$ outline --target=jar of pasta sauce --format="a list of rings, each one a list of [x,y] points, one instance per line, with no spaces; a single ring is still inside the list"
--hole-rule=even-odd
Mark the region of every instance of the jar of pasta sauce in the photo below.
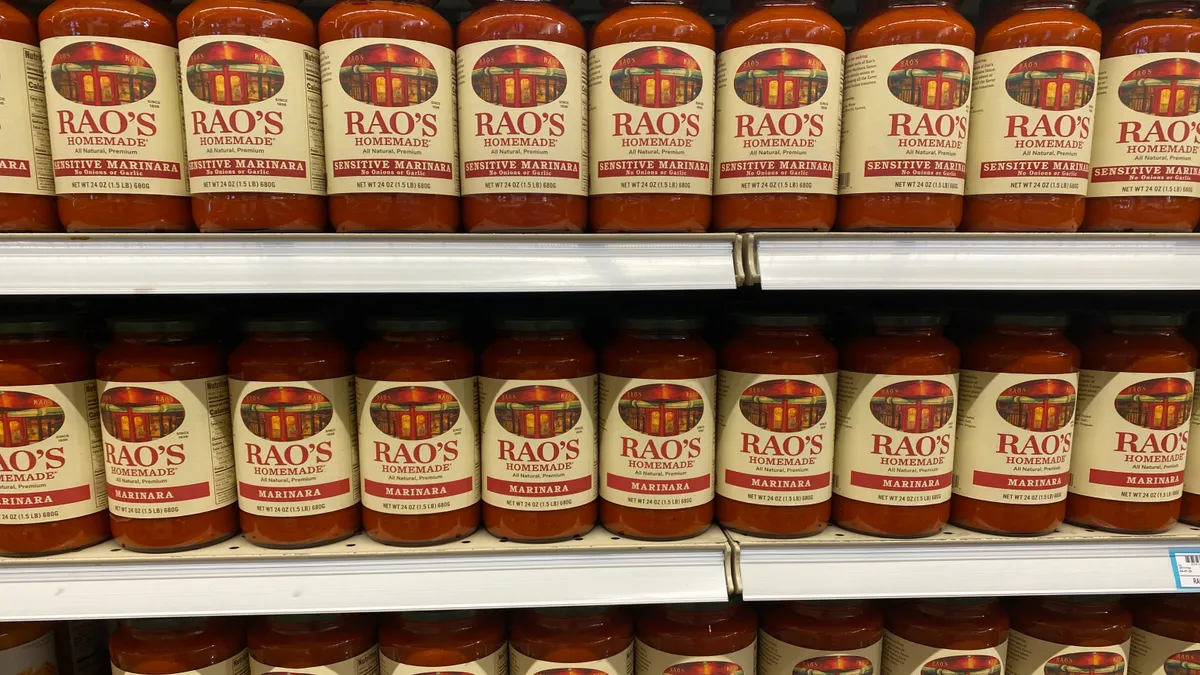
[[[757,620],[753,609],[747,604],[736,602],[650,606],[639,608],[636,620],[636,675],[688,675],[696,672],[711,675],[749,675],[756,673],[757,639]]]
[[[250,675],[309,673],[313,675],[378,675],[380,666],[375,621],[370,615],[354,614],[326,615],[297,615],[257,618],[250,626],[247,637],[250,655]]]
[[[0,670],[6,674],[19,675],[23,673],[31,673],[35,675],[52,675],[58,671],[53,624],[48,622],[0,622]]]
[[[958,348],[943,335],[944,316],[934,313],[874,315],[872,332],[847,339],[841,351],[834,472],[833,520],[846,529],[879,536],[916,537],[936,534],[948,521],[950,506],[957,405],[957,378],[960,356]]]
[[[1133,626],[1129,654],[1130,661],[1128,670],[1131,675],[1164,675],[1192,671],[1200,661],[1200,597],[1193,594],[1167,594],[1140,597],[1132,606]]]
[[[58,222],[49,136],[46,125],[34,123],[47,115],[36,22],[17,2],[0,2],[0,61],[11,64],[32,64],[34,68],[24,69],[24,76],[9,77],[0,82],[0,116],[4,117],[0,130],[0,147],[4,147],[5,165],[15,167],[0,178],[0,232],[52,232],[61,230]]]
[[[112,534],[120,546],[143,552],[178,551],[201,547],[226,539],[238,531],[233,450],[230,439],[227,378],[224,353],[214,340],[203,333],[203,323],[199,319],[163,316],[112,320],[112,343],[97,356],[96,371]]]
[[[1200,525],[1200,453],[1190,453],[1186,461],[1179,521],[1192,525]],[[1200,413],[1193,404],[1193,413],[1189,427],[1189,439],[1200,432]],[[1195,348],[1200,344],[1200,325],[1193,325],[1188,329],[1187,336],[1190,344]]]
[[[831,601],[774,602],[758,604],[760,622],[758,675],[869,675],[880,672],[884,621],[883,613],[874,602],[862,600],[835,600]]]
[[[1193,383],[1197,352],[1180,334],[1185,315],[1169,313],[1109,313],[1105,326],[1083,344],[1079,412],[1073,446],[1066,520],[1080,526],[1120,532],[1147,533],[1168,530],[1179,516],[1193,397]]]
[[[177,675],[197,672],[211,672],[232,675],[249,675],[249,658],[243,624],[240,619],[187,618],[122,620],[108,641],[113,675],[124,675],[131,673],[142,675]]]
[[[817,315],[747,314],[739,316],[740,329],[721,351],[718,389],[716,510],[718,521],[726,528],[753,535],[780,537],[811,535],[822,531],[829,521],[833,462],[835,389],[837,378],[837,350],[820,333],[825,318]]]
[[[1133,626],[1130,613],[1115,596],[1054,596],[1019,600],[1010,607],[1011,626],[1006,675],[1064,675],[1078,673],[1094,675],[1117,675],[1128,667],[1130,639]]]
[[[1003,673],[1009,629],[1008,615],[995,600],[986,598],[950,598],[906,601],[895,605],[888,610],[882,658],[884,671],[892,675],[920,675],[933,672],[960,675],[999,675]]]
[[[589,675],[634,675],[634,624],[628,609],[619,607],[571,607],[520,610],[510,618],[509,670],[511,675],[537,675],[541,673],[585,673]]]
[[[380,670],[382,675],[412,675],[429,672],[433,668],[438,672],[465,672],[477,675],[507,675],[507,648],[505,640],[505,623],[498,612],[475,610],[455,610],[451,611],[412,612],[394,614],[384,620],[379,630]]]
[[[374,319],[368,324],[375,337],[361,349],[356,358],[359,460],[362,477],[363,523],[367,535],[379,542],[402,545],[429,545],[459,539],[474,532],[480,521],[475,356],[460,334],[458,322],[445,318],[426,317],[409,319],[390,317]]]

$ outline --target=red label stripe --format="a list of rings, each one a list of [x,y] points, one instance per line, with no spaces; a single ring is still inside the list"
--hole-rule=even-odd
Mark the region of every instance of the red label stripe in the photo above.
[[[1069,472],[1041,475],[1015,475],[978,471],[974,471],[972,481],[974,485],[994,488],[1030,491],[1047,490],[1059,488],[1066,486],[1069,480]]]
[[[552,481],[526,482],[508,481],[488,476],[486,480],[486,488],[488,492],[501,495],[515,497],[555,497],[582,493],[592,489],[592,480],[591,476],[563,481]]]
[[[108,495],[111,500],[120,502],[133,503],[163,503],[178,502],[209,497],[211,493],[211,484],[206,482],[187,485],[151,488],[133,488],[108,484]]]
[[[292,487],[280,487],[252,485],[244,482],[239,482],[239,495],[244,498],[258,501],[271,502],[297,502],[321,500],[339,496],[350,492],[350,482],[348,478],[326,483]]]
[[[940,490],[951,486],[953,476],[952,472],[939,475],[915,477],[881,475],[852,471],[850,482],[854,486],[883,491],[904,492],[923,492]]]
[[[782,477],[754,475],[725,469],[725,482],[729,485],[746,489],[777,492],[800,492],[821,489],[829,486],[831,481],[831,474],[827,473],[811,476],[796,476]]]
[[[91,490],[88,484],[69,488],[39,492],[25,492],[9,495],[0,494],[0,509],[14,509],[35,508],[51,506],[58,506],[86,501],[91,499]]]
[[[366,494],[380,498],[398,500],[413,500],[436,499],[470,493],[473,488],[473,477],[469,477],[448,482],[432,483],[407,483],[403,484],[383,483],[364,478],[364,490]]]
[[[711,484],[711,475],[707,474],[703,476],[676,480],[650,480],[607,474],[606,479],[606,484],[609,488],[624,492],[639,494],[683,494],[703,491],[708,489]]]
[[[1089,482],[1099,485],[1133,488],[1148,488],[1171,487],[1183,485],[1184,471],[1162,473],[1136,473],[1120,472],[1097,469],[1091,469],[1089,473]]]

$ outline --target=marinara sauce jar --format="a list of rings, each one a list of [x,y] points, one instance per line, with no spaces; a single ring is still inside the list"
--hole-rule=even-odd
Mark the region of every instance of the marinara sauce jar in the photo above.
[[[601,355],[600,396],[600,428],[601,522],[610,532],[638,539],[666,540],[693,537],[708,529],[714,517],[715,421],[717,357],[713,349],[698,335],[703,322],[696,317],[626,317],[617,321],[618,333]]]
[[[1179,517],[1179,521],[1192,525],[1200,525],[1200,453],[1190,453],[1185,464],[1185,470]],[[1189,427],[1189,439],[1195,434],[1200,433],[1200,415],[1196,409],[1193,401],[1193,413]],[[1191,326],[1187,332],[1187,336],[1193,347],[1200,345],[1200,326]]]
[[[1088,231],[1154,231],[1191,232],[1200,220],[1200,203],[1192,177],[1200,168],[1200,152],[1180,134],[1200,123],[1200,103],[1188,83],[1200,73],[1200,64],[1194,54],[1200,51],[1200,3],[1193,0],[1115,0],[1104,3],[1099,11],[1104,37],[1099,80],[1109,85],[1098,95],[1095,137],[1091,159],[1091,174],[1083,230]]]
[[[317,32],[312,20],[288,1],[264,0],[197,0],[187,5],[178,15],[179,59],[185,74],[183,101],[186,122],[185,133],[194,220],[202,232],[283,231],[324,231],[327,221],[322,101]],[[242,149],[250,142],[263,153],[250,155]]]
[[[1001,535],[1035,535],[1051,533],[1061,524],[1065,515],[1072,441],[1079,384],[1080,350],[1064,336],[1070,318],[1065,314],[994,314],[991,327],[965,345],[959,383],[960,399],[951,503],[951,523],[974,530]]]
[[[597,355],[582,338],[583,321],[566,318],[508,318],[497,321],[498,335],[482,354],[479,379],[482,441],[483,511],[486,528],[495,536],[523,542],[558,541],[590,532],[597,520]]]
[[[14,3],[0,2],[0,62],[23,67],[25,76],[4,78],[0,83],[0,147],[4,148],[2,162],[8,168],[0,179],[0,232],[52,232],[60,229],[57,218],[48,128],[46,112],[37,29],[30,17]]]
[[[1055,596],[1019,599],[1009,606],[1011,628],[1005,673],[1011,675],[1033,675],[1086,672],[1098,675],[1123,673],[1128,665],[1132,621],[1130,613],[1121,603],[1117,596],[1094,595],[1090,596]]]
[[[876,604],[864,600],[834,600],[828,601],[771,602],[757,604],[760,624],[758,674],[763,675],[791,675],[795,671],[806,674],[827,673],[839,675],[867,675],[880,672],[882,643],[884,632],[884,616]]]
[[[965,675],[1000,675],[1004,670],[1005,653],[1009,632],[1009,617],[996,600],[988,598],[947,598],[903,601],[892,606],[887,613],[882,659],[888,672],[895,675],[918,675],[929,672],[954,673]]]
[[[405,675],[439,669],[434,672],[468,672],[480,675],[507,675],[507,651],[505,623],[498,612],[475,610],[455,610],[451,611],[407,612],[389,615],[379,628],[380,675]]]
[[[4,664],[6,672],[17,674],[24,673],[31,673],[35,675],[52,675],[59,672],[55,646],[54,624],[49,622],[0,622],[0,663]]]
[[[250,655],[250,674],[255,675],[283,671],[290,673],[336,673],[340,675],[376,675],[379,671],[379,657],[375,620],[371,615],[355,614],[321,614],[262,617],[254,620],[249,627],[247,638]]]
[[[716,82],[717,109],[713,217],[715,230],[831,230],[836,216],[843,62],[845,58],[846,34],[839,21],[829,15],[829,0],[758,0],[746,11],[738,14],[721,32],[718,60],[723,77]]]
[[[233,449],[231,444],[227,378],[223,351],[206,332],[202,321],[192,317],[152,316],[111,320],[112,342],[97,355],[96,372],[112,535],[120,546],[141,552],[164,552],[194,549],[226,539],[238,532]]]
[[[958,11],[959,0],[880,0],[851,32],[846,60],[837,227],[841,230],[956,230],[962,218],[967,136],[976,33],[971,24]]]
[[[121,620],[109,640],[109,651],[113,675],[139,674],[144,675],[173,675],[197,672],[221,672],[236,675],[249,675],[249,662],[244,627],[239,619],[193,618]]]
[[[633,675],[635,670],[634,623],[628,609],[621,607],[567,607],[519,610],[510,617],[509,658],[510,675],[536,675],[543,672],[582,672],[591,675]]]
[[[831,510],[837,350],[822,334],[823,315],[762,314],[738,315],[739,330],[721,351],[717,400],[716,520],[724,527],[747,534],[772,537],[793,537],[820,533],[829,522]]]
[[[1180,334],[1185,315],[1168,313],[1112,313],[1107,316],[1106,325],[1083,343],[1079,411],[1072,453],[1066,521],[1079,526],[1126,533],[1150,533],[1168,530],[1179,516],[1192,404],[1197,352]]]
[[[186,231],[192,228],[183,138],[176,31],[171,19],[153,3],[143,0],[114,0],[101,3],[57,0],[41,12],[38,23],[45,80],[45,90],[59,219],[68,231]]]
[[[754,610],[748,604],[735,602],[657,605],[638,608],[636,620],[636,675],[659,675],[666,673],[702,672],[717,675],[756,674],[757,638],[757,622]]]
[[[1131,637],[1129,675],[1163,675],[1194,667],[1200,648],[1200,598],[1194,595],[1184,593],[1143,596],[1137,599],[1131,606],[1134,626]]]
[[[321,59],[326,65],[322,79],[325,154],[330,221],[338,232],[406,231],[455,232],[459,222],[457,149],[453,31],[448,21],[432,8],[436,0],[340,0],[325,12],[318,25]]]
[[[4,460],[0,470],[0,500],[8,507],[0,511],[0,555],[44,555],[83,548],[109,539],[104,457],[97,416],[98,396],[94,376],[94,358],[90,348],[71,333],[71,323],[60,318],[10,315],[0,321],[0,452]]]
[[[949,519],[956,422],[959,350],[943,333],[944,316],[936,313],[879,314],[871,318],[873,330],[847,339],[841,349],[834,472],[833,520],[841,527],[866,534],[891,537],[918,537],[936,534]]]
[[[241,524],[246,540],[268,548],[302,548],[333,542],[355,534],[360,524],[360,477],[355,435],[353,363],[348,349],[328,332],[328,324],[315,318],[255,318],[243,323],[247,336],[229,357],[230,390]]]
[[[963,226],[964,231],[991,232],[1047,231],[1073,232],[1082,225],[1089,178],[1094,126],[1096,74],[1099,70],[1100,28],[1082,12],[1085,0],[1004,0],[1005,9],[996,9],[990,27],[980,36],[976,72],[984,74],[974,81]],[[1054,152],[1053,160],[1029,155],[1030,151]]]
[[[587,60],[584,28],[567,10],[548,0],[482,0],[479,7],[457,26],[459,72],[458,95],[460,122],[458,129],[462,171],[462,215],[465,228],[470,232],[523,231],[583,232],[587,222]]]
[[[611,11],[592,28],[589,69],[592,74],[589,102],[590,211],[592,227],[597,232],[677,231],[704,232],[712,219],[715,55],[716,31],[696,10],[693,0],[608,0]]]

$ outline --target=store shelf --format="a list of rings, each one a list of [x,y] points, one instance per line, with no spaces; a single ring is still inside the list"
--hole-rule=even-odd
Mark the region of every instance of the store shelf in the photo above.
[[[64,294],[283,293],[350,292],[375,293],[648,290],[695,290],[735,288],[742,278],[740,240],[735,234],[627,235],[471,235],[316,235],[259,234],[249,235],[11,235],[0,235],[0,252],[4,273],[0,293],[11,295]]]

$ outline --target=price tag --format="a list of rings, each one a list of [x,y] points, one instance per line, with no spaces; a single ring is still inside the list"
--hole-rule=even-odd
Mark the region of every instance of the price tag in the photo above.
[[[1173,571],[1177,590],[1200,591],[1200,548],[1190,548],[1188,549],[1170,549]]]

